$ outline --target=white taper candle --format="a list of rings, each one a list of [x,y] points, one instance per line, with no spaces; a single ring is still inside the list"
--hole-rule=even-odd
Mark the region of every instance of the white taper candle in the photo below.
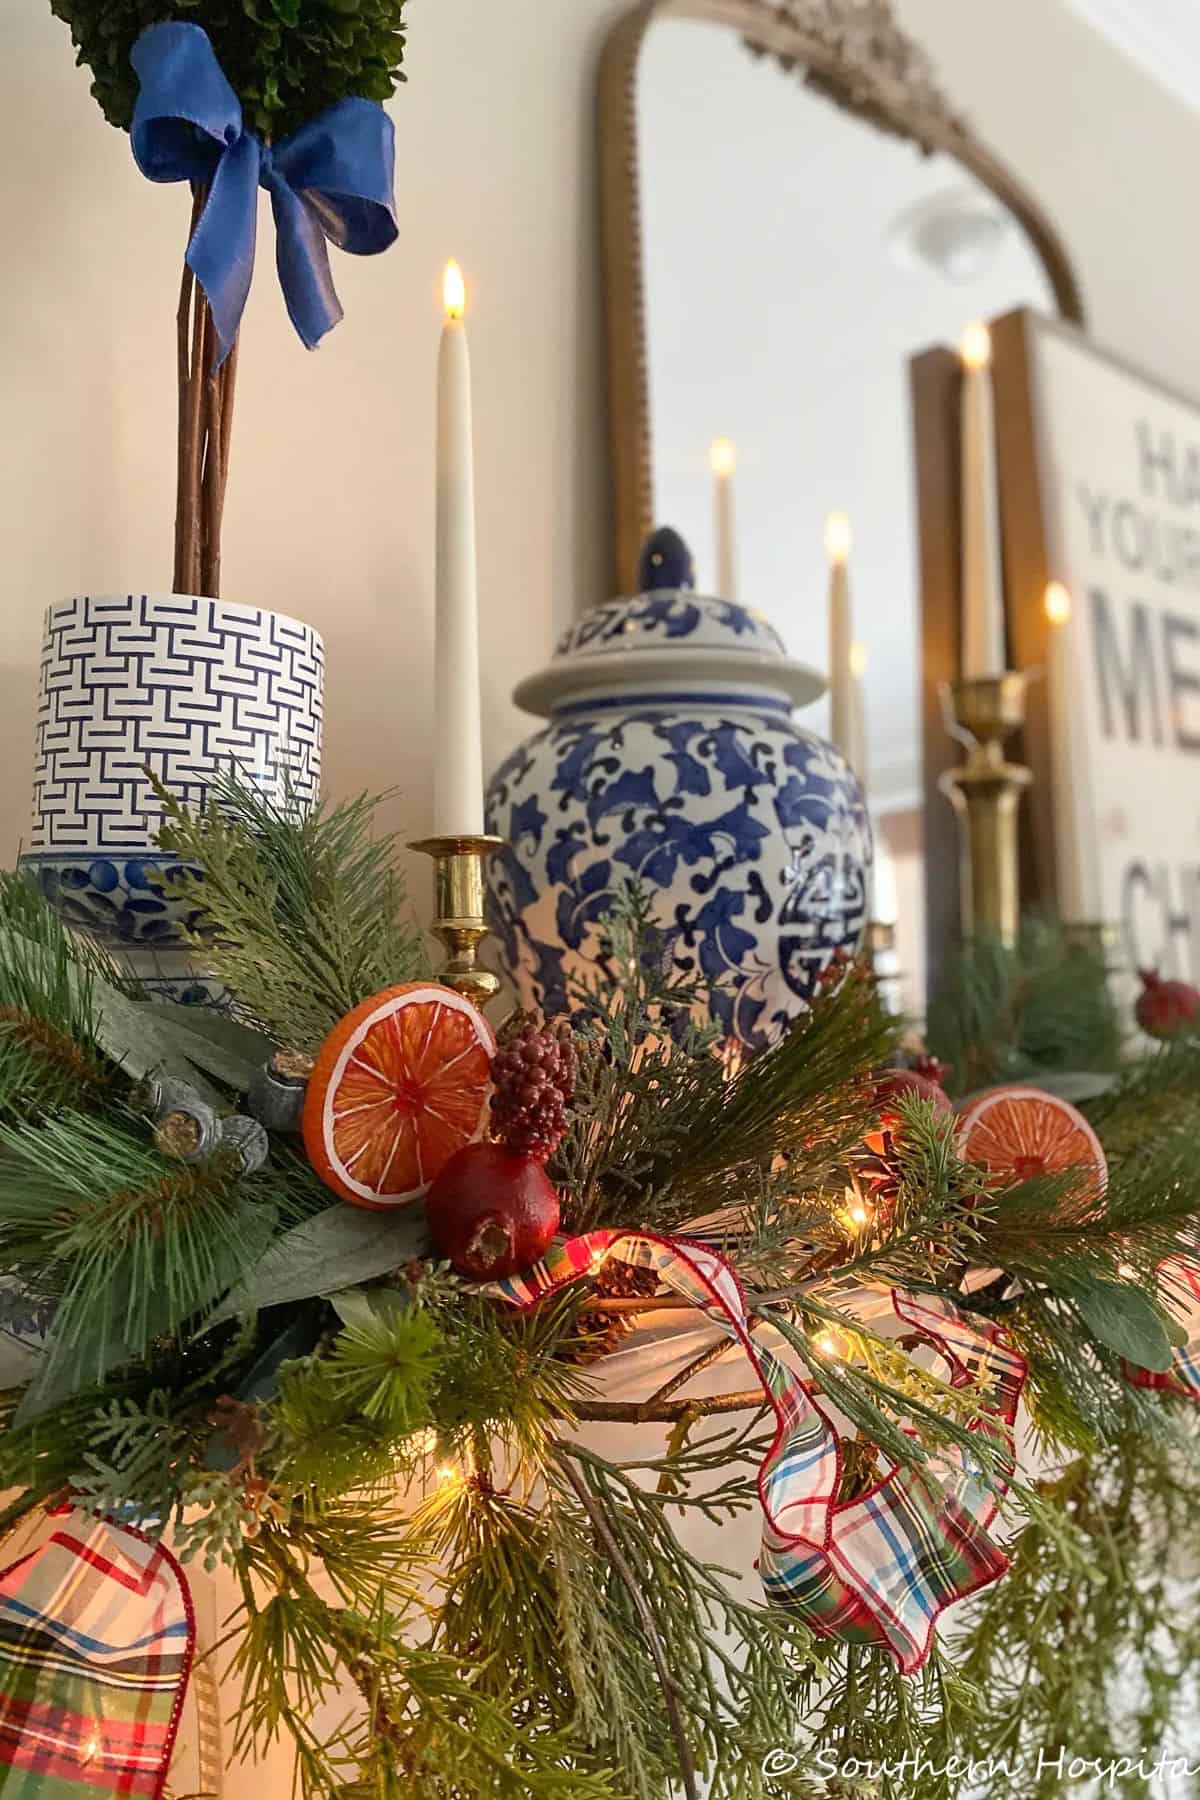
[[[736,466],[736,448],[727,438],[717,438],[710,447],[710,465],[714,479],[714,508],[717,576],[716,591],[719,597],[732,601],[737,599],[737,560],[734,481]]]
[[[438,359],[437,406],[435,715],[434,732],[434,833],[439,836],[477,835],[483,831],[483,785],[470,357],[465,326],[465,286],[459,265],[451,261],[445,272],[444,294],[446,314]]]
[[[1006,644],[1000,543],[990,335],[982,323],[969,325],[962,341],[963,376],[961,406],[962,605],[962,641],[961,674],[964,679],[994,677],[1006,671]]]

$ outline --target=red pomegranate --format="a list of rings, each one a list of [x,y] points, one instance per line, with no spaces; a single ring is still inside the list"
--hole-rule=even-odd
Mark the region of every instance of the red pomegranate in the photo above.
[[[907,1069],[891,1069],[877,1077],[874,1088],[874,1100],[879,1112],[880,1130],[867,1132],[864,1142],[877,1156],[885,1153],[884,1133],[895,1130],[900,1121],[899,1102],[905,1098],[914,1097],[930,1102],[938,1113],[951,1114],[954,1108],[943,1087],[926,1075]]]
[[[1162,1041],[1169,1040],[1185,1034],[1195,1028],[1200,1018],[1200,994],[1195,987],[1178,980],[1162,978],[1156,970],[1139,970],[1143,988],[1135,1007],[1136,1020],[1145,1034]]]
[[[544,1255],[559,1225],[559,1198],[541,1163],[534,1155],[517,1153],[495,1143],[476,1142],[465,1145],[449,1160],[426,1193],[425,1206],[435,1246],[461,1276],[481,1280],[502,1279],[531,1267]]]

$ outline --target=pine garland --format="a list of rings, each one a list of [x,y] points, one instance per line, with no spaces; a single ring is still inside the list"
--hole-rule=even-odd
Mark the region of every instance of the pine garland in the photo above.
[[[196,868],[197,946],[259,1038],[149,1009],[20,882],[0,882],[0,1267],[11,1312],[48,1328],[36,1374],[0,1396],[0,1483],[24,1489],[17,1511],[53,1498],[169,1531],[182,1555],[232,1567],[244,1602],[225,1651],[242,1686],[238,1746],[291,1738],[301,1794],[664,1800],[673,1791],[735,1799],[864,1791],[835,1771],[850,1763],[1029,1746],[1043,1730],[1099,1742],[1104,1660],[1122,1646],[1142,1660],[1144,1731],[1166,1734],[1176,1714],[1166,1678],[1196,1669],[1200,1636],[1161,1567],[1193,1504],[1194,1423],[1184,1400],[1130,1387],[1124,1360],[1165,1368],[1178,1340],[1178,1294],[1159,1265],[1194,1250],[1199,1206],[1200,1057],[1189,1043],[1123,1068],[1095,971],[1066,983],[1047,926],[1031,928],[1015,961],[981,951],[940,1040],[974,1076],[1106,1067],[1115,1080],[1090,1113],[1109,1153],[1110,1182],[1048,1177],[1005,1188],[961,1157],[953,1123],[920,1099],[903,1102],[886,1154],[887,1194],[863,1210],[864,1135],[879,1124],[873,1080],[896,1051],[895,1030],[861,969],[838,969],[812,1011],[774,1048],[735,1068],[697,1018],[702,989],[670,972],[644,895],[618,897],[603,960],[574,991],[582,1100],[552,1169],[570,1232],[604,1226],[707,1237],[738,1270],[754,1330],[781,1341],[849,1431],[840,1498],[863,1494],[889,1462],[922,1472],[961,1452],[998,1491],[1009,1475],[999,1440],[971,1428],[988,1395],[939,1379],[899,1340],[867,1327],[854,1307],[860,1287],[914,1290],[1001,1322],[1030,1364],[1030,1413],[1055,1474],[1011,1489],[1009,1512],[1025,1521],[1014,1568],[916,1678],[903,1679],[885,1652],[826,1644],[796,1615],[764,1604],[687,1546],[686,1521],[751,1520],[773,1430],[759,1390],[705,1401],[689,1390],[710,1349],[642,1401],[611,1402],[595,1348],[607,1325],[678,1301],[637,1284],[585,1279],[527,1313],[508,1310],[407,1248],[402,1226],[366,1272],[334,1278],[324,1256],[298,1277],[296,1241],[342,1215],[287,1137],[273,1134],[267,1167],[247,1178],[227,1153],[186,1166],[155,1147],[144,1079],[163,1055],[220,1110],[236,1111],[265,1048],[312,1052],[347,1010],[426,967],[419,932],[403,917],[391,843],[372,838],[367,800],[297,819],[233,778],[200,815],[171,809],[169,843]],[[637,1461],[601,1456],[578,1430],[597,1418],[645,1425]],[[323,1741],[311,1720],[337,1687],[359,1696],[348,1722]],[[918,1791],[951,1800],[953,1780],[930,1774]],[[425,1494],[413,1517],[396,1507],[397,1485]],[[1000,1030],[988,1042],[986,1008],[1001,993]],[[870,1792],[912,1792],[884,1773]]]

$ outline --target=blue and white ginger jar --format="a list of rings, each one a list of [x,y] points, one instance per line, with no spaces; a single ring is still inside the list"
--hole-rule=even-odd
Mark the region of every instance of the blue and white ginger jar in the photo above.
[[[551,664],[516,687],[515,703],[550,721],[507,759],[488,787],[487,828],[506,841],[490,865],[493,920],[506,970],[524,1005],[562,1012],[571,965],[596,960],[599,927],[621,885],[634,878],[651,894],[677,969],[714,983],[712,1009],[727,1035],[754,1049],[773,1040],[808,1004],[834,953],[857,951],[865,934],[872,846],[864,795],[851,768],[831,745],[794,724],[793,712],[824,692],[824,678],[788,658],[772,625],[743,606],[678,588],[651,592],[594,609],[562,636]]]

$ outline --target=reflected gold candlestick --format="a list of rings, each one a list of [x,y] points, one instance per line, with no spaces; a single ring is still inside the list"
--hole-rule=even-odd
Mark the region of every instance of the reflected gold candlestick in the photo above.
[[[962,928],[966,938],[986,932],[1012,948],[1018,939],[1020,907],[1017,813],[1022,793],[1033,781],[1029,769],[1005,760],[1003,741],[1025,722],[1027,679],[1022,672],[1008,672],[1001,675],[960,681],[947,690],[948,729],[968,747],[967,763],[942,777],[941,790],[954,806],[960,823],[960,896]]]
[[[438,978],[483,1008],[500,990],[499,977],[477,964],[478,947],[486,936],[484,862],[488,856],[503,845],[502,838],[482,835],[434,837],[411,844],[412,849],[432,857],[435,875],[435,917],[430,929],[447,950],[447,958]]]

